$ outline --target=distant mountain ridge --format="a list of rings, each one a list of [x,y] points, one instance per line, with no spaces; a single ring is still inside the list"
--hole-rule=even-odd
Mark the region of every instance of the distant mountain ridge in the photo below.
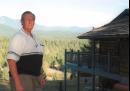
[[[19,20],[12,19],[8,17],[4,16],[0,17],[0,24],[6,25],[13,28],[19,28],[20,26],[21,25]]]
[[[64,38],[75,38],[80,34],[84,33],[92,29],[90,28],[92,27],[88,28],[74,27],[48,27],[36,24],[34,28],[34,33],[35,31],[38,35],[39,36],[45,38],[57,38],[55,39],[59,38],[57,39]],[[0,17],[0,36],[9,36],[9,37],[13,35],[15,32],[19,30],[21,26],[20,21],[21,20],[12,19],[8,17],[4,16]]]

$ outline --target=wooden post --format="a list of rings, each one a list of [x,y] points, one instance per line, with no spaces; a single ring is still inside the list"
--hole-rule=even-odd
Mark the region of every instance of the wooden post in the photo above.
[[[108,61],[107,59],[108,62],[107,67],[107,71],[110,72],[110,67],[111,69],[110,65],[111,55],[110,57],[110,52],[108,52]]]
[[[66,87],[67,89],[67,67],[66,66],[67,56],[66,52],[67,54],[67,50],[65,48],[65,56],[64,63],[65,67],[64,72],[64,91],[67,91]]]
[[[78,49],[78,55],[77,53],[78,58],[78,62],[77,75],[77,91],[80,91],[80,76],[79,72],[80,60],[80,51]]]
[[[92,65],[93,71],[92,84],[92,91],[96,91],[95,85],[96,87],[95,80],[95,40],[92,40]]]

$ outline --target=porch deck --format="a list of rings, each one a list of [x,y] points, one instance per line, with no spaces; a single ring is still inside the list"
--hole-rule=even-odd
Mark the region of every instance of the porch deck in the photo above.
[[[120,58],[117,56],[111,56],[108,52],[108,55],[95,54],[83,52],[77,52],[69,51],[71,52],[66,51],[65,54],[65,67],[67,68],[71,68],[73,70],[82,72],[87,73],[94,75],[96,75],[110,79],[114,80],[127,84],[129,83],[129,79],[126,77],[124,77],[120,75]]]

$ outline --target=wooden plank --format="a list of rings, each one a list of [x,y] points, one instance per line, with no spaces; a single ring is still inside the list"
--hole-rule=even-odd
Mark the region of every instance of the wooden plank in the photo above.
[[[127,77],[122,77],[121,75],[115,74],[101,70],[101,69],[96,68],[95,71],[95,75],[101,76],[107,78],[119,81],[119,82],[123,80],[125,80],[123,82],[127,84],[128,82],[129,84],[129,81]],[[79,71],[91,74],[93,74],[93,69],[91,68],[86,67],[88,66],[83,66],[79,68]],[[76,71],[78,70],[77,67],[78,67],[77,64],[66,63],[68,64],[66,65],[67,67],[72,69]]]

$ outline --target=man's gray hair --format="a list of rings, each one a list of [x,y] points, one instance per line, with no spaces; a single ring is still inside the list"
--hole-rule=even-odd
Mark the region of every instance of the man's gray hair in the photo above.
[[[22,14],[21,19],[21,23],[24,19],[25,14],[32,14],[33,16],[34,21],[35,19],[35,15],[30,11],[26,11]]]

